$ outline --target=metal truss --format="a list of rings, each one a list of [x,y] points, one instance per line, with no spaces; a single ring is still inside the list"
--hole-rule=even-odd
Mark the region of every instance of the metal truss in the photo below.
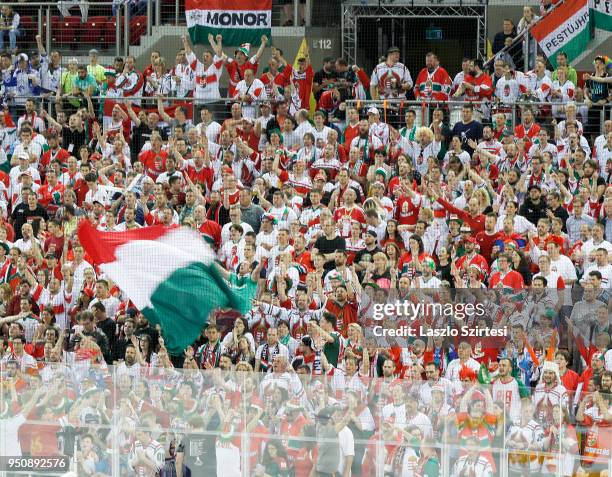
[[[486,31],[487,9],[486,4],[465,5],[459,4],[453,5],[437,3],[414,5],[398,5],[381,3],[377,5],[342,3],[342,45],[343,55],[349,63],[357,63],[357,23],[360,18],[465,18],[477,19],[477,33],[476,37],[478,57],[486,61],[487,55],[487,44]]]

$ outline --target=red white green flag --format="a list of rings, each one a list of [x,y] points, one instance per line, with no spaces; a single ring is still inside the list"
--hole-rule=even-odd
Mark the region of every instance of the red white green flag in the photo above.
[[[230,46],[239,46],[246,44],[257,46],[261,43],[261,35],[271,36],[271,16],[272,0],[186,0],[185,6],[186,12],[186,20],[191,40],[195,44],[208,44],[208,34],[214,35],[221,34],[223,38],[223,45]]]
[[[186,227],[167,228],[163,226],[148,227],[121,232],[103,232],[98,230],[85,219],[78,226],[79,241],[98,267],[122,290],[153,325],[160,324],[168,351],[173,354],[181,354],[185,348],[195,341],[208,321],[210,312],[218,308],[233,308],[245,314],[250,308],[255,288],[251,283],[236,283],[232,286],[220,275],[216,265],[214,252],[198,233]]]
[[[569,63],[579,56],[585,49],[590,40],[590,29],[589,25],[590,19],[587,0],[565,0],[563,3],[550,12],[531,28],[531,33],[555,69],[556,65],[556,55],[560,52],[566,52]]]

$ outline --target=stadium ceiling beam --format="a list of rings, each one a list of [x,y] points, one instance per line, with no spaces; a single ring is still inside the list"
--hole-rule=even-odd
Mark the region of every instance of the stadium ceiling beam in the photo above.
[[[486,22],[487,8],[484,4],[470,5],[451,4],[411,5],[383,4],[375,5],[367,5],[344,3],[342,7],[342,45],[343,55],[349,63],[357,63],[357,22],[361,18],[468,18],[477,20],[477,32],[476,36],[478,57],[486,60]]]

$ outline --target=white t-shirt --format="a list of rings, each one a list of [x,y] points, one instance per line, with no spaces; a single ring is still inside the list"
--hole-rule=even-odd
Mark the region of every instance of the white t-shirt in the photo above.
[[[2,435],[2,439],[0,439],[0,454],[3,456],[21,456],[22,454],[18,434],[20,428],[26,421],[26,417],[20,413],[14,416],[4,419],[0,419],[0,435]]]
[[[354,443],[354,437],[352,432],[349,428],[345,426],[338,434],[339,439],[340,453],[340,457],[338,471],[338,475],[343,475],[344,470],[345,460],[347,456],[355,456]]]

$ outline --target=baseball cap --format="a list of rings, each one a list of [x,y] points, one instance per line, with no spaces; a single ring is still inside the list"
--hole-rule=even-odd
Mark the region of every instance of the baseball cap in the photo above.
[[[466,238],[466,242],[470,242],[476,244],[477,242],[475,237],[473,236],[469,236],[471,237]],[[462,226],[461,232],[463,232],[463,228]]]
[[[24,53],[22,53],[18,55],[17,58],[18,61],[28,61],[28,56]]]
[[[387,54],[398,52],[400,52],[400,51],[399,47],[395,46],[391,46],[387,51]]]
[[[89,50],[89,55],[94,55],[98,56],[99,54],[98,50],[94,48],[93,48]]]
[[[376,231],[369,229],[366,233],[376,238],[377,238],[377,234]]]
[[[380,114],[378,109],[375,107],[371,107],[367,110],[367,114],[374,114],[378,115]]]
[[[26,176],[30,176],[31,178],[32,174],[31,172],[29,169],[25,171],[22,171],[19,175],[19,177],[21,177],[25,175]]]
[[[470,226],[466,224],[463,224],[460,229],[460,233],[471,233],[472,231]]]

